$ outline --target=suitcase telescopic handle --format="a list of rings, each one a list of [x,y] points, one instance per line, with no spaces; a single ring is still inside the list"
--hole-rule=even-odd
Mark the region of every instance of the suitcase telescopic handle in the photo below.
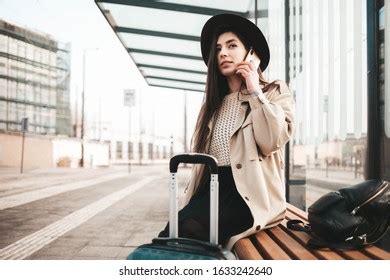
[[[178,169],[178,165],[181,163],[204,164],[209,168],[211,174],[217,174],[218,172],[218,166],[216,158],[207,154],[197,153],[187,153],[183,154],[176,155],[170,159],[170,173],[176,173]]]
[[[169,186],[170,186],[170,191],[169,232],[169,238],[178,238],[178,190],[177,171],[179,163],[205,164],[210,169],[210,204],[210,243],[218,244],[218,200],[219,196],[218,175],[218,164],[216,158],[207,154],[197,153],[186,153],[177,155],[171,158],[170,163],[170,168],[171,178]]]

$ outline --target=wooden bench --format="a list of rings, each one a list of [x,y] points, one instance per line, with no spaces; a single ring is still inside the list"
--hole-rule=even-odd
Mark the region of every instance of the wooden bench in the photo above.
[[[375,246],[368,246],[360,250],[348,250],[348,251],[324,249],[318,250],[309,249],[306,244],[310,237],[307,233],[298,231],[292,231],[287,228],[287,220],[296,219],[300,219],[307,222],[307,213],[289,204],[287,210],[286,218],[279,226],[261,231],[256,234],[240,240],[236,244],[234,248],[239,258],[245,260],[297,260],[312,260],[316,259],[325,260],[340,260],[345,259],[349,260],[390,259],[390,253],[383,250]]]

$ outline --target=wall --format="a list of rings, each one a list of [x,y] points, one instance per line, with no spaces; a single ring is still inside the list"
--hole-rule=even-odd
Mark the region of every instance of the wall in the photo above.
[[[48,168],[53,167],[54,163],[53,164],[52,150],[53,148],[51,139],[47,138],[40,137],[34,136],[25,136],[24,157],[24,168]],[[0,166],[9,166],[16,167],[20,166],[21,162],[22,140],[22,135],[4,134],[0,134]]]
[[[65,167],[70,167],[74,168],[78,167],[81,156],[81,140],[74,138],[55,138],[48,136],[26,135],[25,139],[24,162],[24,168],[42,168]],[[10,134],[0,133],[0,166],[19,167],[21,163],[22,134]],[[93,142],[85,142],[84,151],[85,163],[85,167],[98,166],[109,166],[109,148],[108,144]]]

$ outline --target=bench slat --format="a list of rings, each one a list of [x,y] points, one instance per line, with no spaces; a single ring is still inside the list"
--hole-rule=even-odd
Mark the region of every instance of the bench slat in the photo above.
[[[309,252],[310,251],[320,259],[329,260],[343,260],[344,258],[335,252],[334,252],[330,250],[312,250],[308,248]],[[283,230],[288,231],[291,236],[295,237],[296,240],[304,246],[307,247],[306,245],[310,237],[307,233],[303,232],[295,231],[290,231],[287,227],[287,222],[285,219],[282,223],[283,227],[282,228]]]
[[[290,213],[289,212],[294,214],[300,218],[298,219],[302,219],[306,221],[307,221],[308,217],[308,213],[300,209],[293,205],[289,204],[287,204],[287,212],[286,214]]]
[[[390,260],[390,253],[380,248],[374,246],[370,246],[363,249],[364,253],[374,259]]]
[[[272,259],[301,259],[305,260],[318,259],[332,260],[347,259],[363,260],[370,259],[381,259],[390,260],[390,253],[374,246],[368,246],[361,250],[333,250],[327,249],[315,250],[307,247],[307,242],[310,238],[310,235],[304,232],[294,231],[287,229],[287,221],[293,219],[299,219],[307,223],[307,213],[296,207],[287,203],[286,219],[281,222],[278,226],[261,231],[256,234],[238,241],[235,246],[235,250],[239,258],[247,260]]]
[[[280,228],[281,227],[277,226],[270,229],[265,230],[271,237],[271,238],[275,240],[282,249],[290,256],[294,259],[313,260],[318,258],[314,255],[303,246],[294,239]]]
[[[238,241],[237,241],[234,248],[240,260],[261,260],[263,259],[261,255],[260,255],[255,247],[249,239],[250,238],[245,238]]]
[[[383,250],[377,247],[373,246],[368,246],[370,247],[366,247],[361,250],[350,250],[346,251],[336,250],[333,252],[340,254],[343,258],[350,259],[364,260],[367,259],[390,259],[390,254]],[[291,212],[289,208],[286,214],[286,219],[301,219],[305,222],[307,222],[308,221],[304,219],[303,220],[301,216],[297,216],[295,212],[303,211],[295,207],[294,212]],[[324,252],[324,250],[315,250],[315,254],[317,253]],[[287,229],[287,222],[283,221],[285,225]],[[305,234],[307,237],[307,239],[309,239],[309,235]],[[295,231],[290,231],[293,232]]]
[[[343,251],[341,251],[337,250],[338,253],[347,259],[356,260],[367,260],[371,259],[370,257],[359,251],[354,250],[352,251],[347,250]]]
[[[270,236],[265,233],[267,232],[262,231],[258,233],[257,233],[255,237],[255,241],[257,244],[258,249],[259,249],[261,254],[264,255],[265,259],[280,260],[291,260],[291,259],[274,240],[272,240]]]

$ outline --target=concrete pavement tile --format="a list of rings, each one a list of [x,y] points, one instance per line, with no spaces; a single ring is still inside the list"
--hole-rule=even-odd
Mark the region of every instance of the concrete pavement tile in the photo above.
[[[132,246],[136,247],[146,243],[150,243],[152,240],[152,239],[156,237],[158,235],[153,235],[142,233],[135,233],[130,237],[124,245],[125,246]]]
[[[35,254],[31,256],[26,258],[28,260],[71,260],[71,258],[65,256],[55,255],[46,255],[42,254],[36,255]]]
[[[91,239],[89,238],[77,238],[73,237],[64,236],[60,237],[51,243],[50,242],[50,246],[68,247],[71,248],[80,248],[80,249],[88,245]]]
[[[51,246],[51,244],[47,245],[49,246],[46,246],[40,250],[29,257],[27,258],[30,259],[42,259],[42,255],[43,256],[47,257],[47,259],[58,259],[56,258],[65,259],[71,259],[83,248],[75,248],[59,246]]]
[[[102,232],[98,229],[88,229],[80,228],[76,228],[72,230],[70,234],[67,234],[68,237],[79,237],[90,238],[90,239],[100,235],[101,233]]]
[[[88,256],[76,256],[71,259],[73,260],[116,260],[116,258],[108,257],[104,257]]]
[[[121,260],[125,260],[129,254],[135,250],[137,248],[135,247],[123,247],[119,252],[117,256],[116,255],[116,259]]]
[[[97,259],[106,258],[115,258],[118,254],[122,248],[123,247],[115,246],[90,246],[88,245],[78,252],[77,256],[75,257],[96,257]]]
[[[0,219],[0,230],[2,229],[6,229],[8,230],[12,228],[15,224],[14,222],[10,221],[1,221]]]
[[[112,236],[106,235],[108,236],[100,236],[96,238],[89,240],[91,241],[87,244],[90,246],[124,246],[129,238],[128,235],[118,235]]]
[[[6,244],[6,246],[4,246],[0,247],[0,249],[5,247],[31,234],[34,231],[28,230],[21,230],[17,231],[12,231],[0,232],[1,240],[1,244]]]

